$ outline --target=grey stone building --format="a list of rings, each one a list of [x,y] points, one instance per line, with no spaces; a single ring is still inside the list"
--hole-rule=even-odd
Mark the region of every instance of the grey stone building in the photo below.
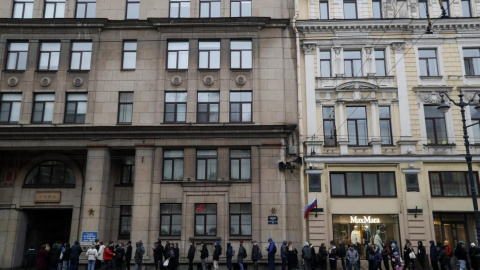
[[[27,246],[38,248],[44,243],[81,241],[87,247],[96,236],[103,242],[143,241],[146,249],[145,262],[153,261],[151,248],[157,239],[178,242],[183,260],[190,240],[205,241],[209,247],[217,240],[224,246],[230,241],[237,250],[239,239],[244,240],[249,251],[251,240],[256,240],[265,248],[270,237],[279,242],[286,239],[299,243],[302,239],[298,172],[280,171],[277,163],[294,160],[296,140],[297,98],[295,40],[289,23],[294,11],[293,0],[101,0],[0,0],[0,61],[2,65],[0,90],[0,269],[19,266]],[[278,224],[269,224],[268,216],[278,216]]]

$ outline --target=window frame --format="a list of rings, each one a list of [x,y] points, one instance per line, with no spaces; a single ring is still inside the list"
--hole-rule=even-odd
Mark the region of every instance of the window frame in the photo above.
[[[472,8],[471,1],[469,0],[461,0],[461,3],[462,17],[468,17],[472,17],[473,13],[472,15]],[[468,16],[465,15],[464,10],[465,12],[464,7],[464,3],[467,3],[468,5],[468,14],[469,12]]]
[[[122,43],[122,65],[121,70],[124,71],[131,71],[136,70],[136,65],[138,46],[138,41],[136,40],[123,40]],[[126,60],[125,54],[127,53],[135,53],[135,63],[134,68],[125,68],[125,58]],[[135,43],[136,49],[134,50],[126,50],[125,48],[125,44],[128,43]]]
[[[444,8],[446,12],[446,15],[449,16],[450,16],[450,5],[449,0],[442,0],[442,5]],[[440,11],[441,13],[441,9],[440,7]],[[444,5],[445,3],[446,5],[446,6]]]
[[[62,45],[60,41],[43,41],[39,42],[39,48],[38,59],[37,70],[40,71],[44,72],[45,71],[57,72],[59,70],[60,66],[60,61]],[[61,45],[60,46],[58,51],[42,51],[42,45],[47,43],[57,44]],[[46,69],[41,69],[40,66],[41,61],[42,53],[48,53],[48,68]],[[59,56],[58,57],[58,64],[57,62],[58,68],[56,69],[51,69],[51,63],[52,53],[56,53],[54,52],[58,52]]]
[[[169,70],[188,70],[189,66],[190,56],[190,44],[189,40],[168,40],[167,42],[167,46],[166,69]],[[185,43],[189,46],[187,46],[188,50],[183,50],[177,49],[173,50],[169,49],[169,45],[172,43]],[[180,58],[180,52],[184,52],[186,51],[187,53],[187,59],[186,68],[179,68]],[[177,53],[176,54],[175,59],[175,67],[169,67],[169,56],[171,52]]]
[[[252,179],[252,163],[251,149],[230,149],[229,152],[230,180],[239,181],[251,181]],[[249,163],[249,176],[251,176],[247,179],[242,179],[242,160],[246,160],[247,159],[249,160],[248,165]],[[249,151],[249,156],[248,158],[244,157],[232,157],[232,151],[237,151],[235,150],[248,151]],[[235,161],[233,160],[238,160],[239,164],[238,168],[238,172],[239,178],[233,178],[232,175],[233,170],[232,167],[232,161]]]
[[[130,239],[132,228],[131,230],[133,215],[132,211],[133,213],[132,205],[120,205],[119,222],[118,239],[125,240]],[[130,230],[129,234],[122,234],[122,225],[124,216],[126,218],[130,217]],[[130,214],[123,214],[123,213],[122,209],[129,207],[130,208],[129,210]]]
[[[372,18],[377,19],[381,19],[383,18],[382,7],[382,0],[372,0]],[[375,5],[377,2],[379,6],[379,13],[377,17],[375,15]]]
[[[252,234],[253,227],[252,210],[252,204],[250,203],[230,203],[229,206],[229,235],[232,236],[251,236]],[[247,216],[250,215],[250,222],[251,220],[250,229],[250,234],[243,234],[242,231],[242,216]],[[239,218],[239,222],[238,227],[239,229],[239,233],[237,234],[232,233],[232,216],[238,216]],[[250,207],[250,213],[242,213],[242,205],[249,205]],[[232,211],[232,205],[239,205],[240,212],[236,212]],[[249,224],[244,224],[245,226]]]
[[[27,19],[33,18],[34,0],[14,0],[13,3],[12,11],[12,15],[11,18],[18,19]],[[32,5],[32,14],[30,14],[30,17],[25,17],[25,8],[27,3],[31,3]],[[22,16],[20,17],[14,17],[17,4],[22,5]]]
[[[196,181],[200,181],[211,182],[218,181],[218,150],[216,149],[197,149],[196,152],[196,168],[195,166],[196,172]],[[215,160],[216,165],[215,168],[215,179],[211,180],[208,179],[209,164],[209,160]],[[199,157],[199,151],[204,151],[202,150],[211,151],[215,151],[217,156],[213,157]],[[199,161],[204,161],[205,163],[204,178],[202,179],[199,178],[199,174],[198,170],[199,166]]]
[[[480,68],[479,70],[475,70],[474,62],[475,61],[473,60],[478,58],[479,63],[480,61],[480,48],[473,48],[465,47],[463,48],[462,49],[463,61],[465,72],[465,76],[480,76]],[[465,57],[464,49],[465,50],[477,50],[479,54],[479,56],[473,57]],[[467,71],[471,71],[470,74],[467,74]],[[467,60],[468,62],[468,70],[467,67]],[[473,70],[473,74],[472,72]]]
[[[34,93],[34,96],[32,109],[31,122],[33,124],[52,124],[53,120],[54,111],[55,107],[55,93],[51,92],[47,92],[43,93]],[[45,116],[45,107],[47,102],[49,102],[53,103],[52,116],[52,121],[46,121],[44,120]],[[37,103],[39,103],[43,104],[42,108],[41,119],[43,120],[39,121],[34,121],[35,115],[35,107]],[[36,97],[40,95],[51,95],[49,94],[53,94],[54,97],[53,101],[36,101]]]
[[[195,203],[194,205],[195,209],[194,214],[194,218],[195,222],[194,227],[194,236],[216,236],[218,232],[218,207],[217,203]],[[215,205],[215,215],[214,213],[215,219],[215,234],[211,234],[207,233],[207,216],[210,215],[214,215],[211,213],[207,213],[207,209],[209,205]],[[203,222],[204,220],[203,228],[204,234],[198,234],[197,231],[197,216],[203,216]],[[205,213],[197,213],[197,210],[202,204],[205,205]]]
[[[90,39],[90,41],[81,40],[79,41],[75,40],[72,40],[71,42],[70,59],[70,63],[69,67],[70,71],[76,71],[74,72],[83,71],[90,71],[92,62],[93,50],[93,43]],[[74,50],[73,48],[75,43],[90,43],[91,47],[90,51],[86,50]],[[79,68],[77,69],[72,68],[73,58],[74,53],[80,53],[80,57]],[[84,53],[90,53],[89,65],[89,69],[82,69],[82,64],[84,60]]]
[[[346,106],[346,108],[363,108],[365,112],[365,118],[349,118],[353,116],[347,115],[346,114],[347,122],[347,130],[348,138],[350,138],[350,134],[348,132],[348,126],[350,121],[356,122],[355,123],[355,132],[356,143],[352,144],[349,139],[349,146],[367,146],[369,142],[368,141],[368,119],[367,110],[366,106],[360,106],[353,105],[351,106]],[[358,130],[358,126],[359,128],[358,121],[360,120],[365,120],[366,134],[366,144],[360,144],[360,140]]]
[[[468,171],[429,171],[428,174],[430,190],[430,196],[436,198],[467,198],[471,196],[471,189],[470,184],[469,175]],[[443,186],[443,181],[442,174],[444,173],[463,173],[465,178],[465,182],[467,194],[466,196],[446,196],[443,194],[445,194]],[[433,174],[438,174],[439,176],[440,183],[441,195],[433,195],[432,190],[433,185],[431,183],[431,175]],[[473,173],[477,186],[477,194],[480,194],[478,173],[479,172],[475,171]]]
[[[164,123],[186,123],[187,118],[188,94],[187,92],[183,91],[165,91],[164,113]],[[176,102],[178,101],[172,102],[167,102],[166,99],[167,94],[170,94],[168,93],[173,93],[177,94],[182,93],[187,93],[187,100],[184,102]],[[183,103],[185,106],[185,120],[183,121],[178,121],[177,117],[178,111],[178,105],[182,105]],[[166,116],[167,118],[167,105],[171,105],[172,103],[174,106],[174,110],[173,114],[174,116],[174,120],[172,121],[167,121]]]
[[[197,123],[219,123],[220,117],[220,92],[216,91],[200,91],[198,92],[197,93],[197,120],[196,118]],[[213,93],[218,94],[218,101],[214,102],[209,102],[211,101],[205,102],[200,102],[198,97],[200,93]],[[211,121],[210,113],[211,111],[211,105],[216,105],[218,106],[217,117],[217,121]],[[207,107],[207,111],[201,113],[206,113],[207,117],[207,121],[200,121],[200,109],[200,105],[206,105]]]
[[[445,126],[445,137],[447,141],[447,145],[448,143],[448,138],[447,123],[446,119],[445,114],[442,114],[443,117],[427,117],[426,113],[425,112],[425,107],[433,107],[435,108],[439,106],[430,104],[425,104],[423,105],[425,124],[426,129],[427,127],[427,122],[428,120],[432,121],[433,119],[433,127],[434,127],[438,126],[436,124],[437,120],[435,119],[443,119]],[[437,129],[435,128],[433,129],[434,133],[434,138],[435,142],[432,142],[428,143],[428,140],[432,140],[428,137],[428,131],[426,135],[427,142],[427,145],[446,145],[444,144],[439,143],[439,138],[437,134]]]
[[[358,19],[358,4],[356,0],[343,0],[343,19],[351,20],[354,19]],[[345,14],[345,4],[347,4],[345,3],[350,4],[354,3],[355,5],[355,17],[353,18],[344,18],[346,17]]]
[[[169,0],[169,18],[190,18],[190,14],[191,2],[190,0]],[[188,15],[187,17],[183,17],[181,16],[182,4],[184,3],[188,3],[189,6],[188,11],[189,9]],[[172,16],[172,5],[173,3],[177,3],[178,5],[178,16]]]
[[[386,58],[387,58],[386,54],[386,50],[384,49],[376,49],[376,47],[374,51],[375,60],[375,64],[376,72],[375,76],[387,76]],[[383,74],[378,75],[377,61],[382,61],[383,63]],[[375,54],[378,50],[378,52],[383,52],[383,57],[381,58],[377,58],[377,56]]]
[[[221,11],[222,12],[221,4],[221,0],[199,0],[199,18],[217,18],[222,17]],[[212,2],[216,2],[220,3],[219,17],[212,17]],[[208,15],[207,17],[203,17],[202,14],[202,4],[205,4],[203,3],[208,3],[209,8],[208,9]]]
[[[379,107],[378,105],[379,119],[380,137],[382,140],[382,145],[385,146],[389,146],[393,145],[393,138],[392,121],[392,117],[391,106],[387,105],[380,105]],[[388,131],[390,135],[388,138],[390,141],[390,143],[389,144],[383,143],[383,138],[387,136],[382,136],[382,129],[381,122],[383,121],[388,121],[389,130]],[[388,118],[384,118],[380,117],[380,108],[384,107],[382,108],[388,108],[389,113],[389,117]]]
[[[438,53],[437,48],[419,48],[418,51],[419,71],[421,77],[433,77],[440,76],[439,68]],[[430,61],[434,61],[433,60],[435,61],[436,73],[436,75],[432,75],[430,69]],[[431,51],[433,50],[435,54],[435,57],[430,57],[424,56],[422,55],[422,51]],[[426,63],[426,74],[422,74],[421,62],[423,61],[427,62]]]
[[[4,69],[7,71],[17,71],[22,72],[26,70],[27,70],[28,62],[28,54],[30,47],[29,40],[9,40],[11,41],[7,41],[7,50],[5,60],[5,64]],[[18,50],[12,50],[11,51],[10,46],[15,43],[20,44],[27,44],[27,49],[26,51]],[[20,57],[19,57],[21,53],[26,53],[25,65],[25,69],[18,69],[18,66]],[[16,54],[15,68],[13,69],[9,69],[8,66],[9,61],[11,56],[11,54]]]
[[[235,17],[232,14],[233,9],[232,8],[232,3],[237,2],[238,2],[240,7],[239,12],[240,16],[238,17],[252,17],[252,0],[231,0],[230,3],[230,17]],[[243,10],[242,6],[243,2],[250,2],[250,15],[243,15]]]
[[[182,230],[182,223],[180,223],[180,233],[178,234],[174,234],[172,228],[173,215],[174,216],[180,216],[180,221],[182,221],[182,203],[161,203],[160,206],[160,228],[159,232],[160,236],[175,236],[173,237],[181,236]],[[163,225],[167,225],[163,223],[163,217],[165,217],[166,216],[170,217],[169,218],[169,223],[168,225],[169,229],[169,233],[165,234],[163,233],[162,229]],[[176,208],[180,210],[180,213],[173,213],[171,209],[169,213],[163,213],[163,207],[166,206],[164,207],[170,206],[170,210],[173,205],[175,205],[178,207]]]
[[[336,147],[337,145],[337,138],[336,127],[335,110],[335,106],[331,105],[333,106],[322,106],[322,123],[323,127],[324,143],[324,147]],[[330,136],[333,136],[334,143],[332,144],[326,142],[330,140],[331,139],[327,140],[326,136],[327,137],[326,122],[332,122],[333,124],[332,128],[333,126],[334,135],[330,134]],[[326,108],[333,108],[332,113],[333,111],[333,119],[332,117],[326,118],[326,116],[324,113],[324,109],[328,109]]]
[[[229,96],[229,122],[232,123],[251,123],[255,122],[253,120],[253,92],[251,91],[230,91]],[[231,93],[234,92],[238,92],[240,93],[245,92],[249,92],[251,95],[251,101],[248,102],[244,101],[236,101],[232,102],[231,97]],[[232,105],[235,104],[239,104],[240,106],[240,112],[239,110],[240,117],[240,121],[232,121]],[[251,121],[243,121],[243,104],[250,104],[250,108],[251,112],[250,113],[251,117]]]
[[[9,104],[8,119],[8,121],[0,121],[0,123],[1,125],[18,124],[20,120],[21,112],[21,108],[23,96],[24,95],[20,92],[0,92],[0,114],[2,113],[1,108],[2,108],[4,104]],[[11,121],[12,112],[13,104],[15,103],[19,103],[19,106],[20,104],[18,115],[19,113],[19,121]],[[8,94],[13,95],[20,95],[20,101],[15,101],[11,100],[5,101],[3,100],[3,96]],[[1,116],[0,118],[1,120]]]
[[[320,50],[319,54],[320,62],[320,77],[327,78],[332,77],[332,66],[331,55],[331,51],[329,50]],[[323,72],[324,72],[323,68],[322,67],[322,63],[325,63],[323,62],[328,62],[329,69],[328,70],[328,76],[324,76]],[[329,58],[322,58],[322,51],[323,53],[327,53],[329,54]]]
[[[57,160],[46,160],[41,162],[40,162],[31,168],[29,172],[25,176],[22,188],[41,188],[45,189],[54,188],[76,188],[76,182],[75,173],[65,162]],[[52,171],[53,167],[57,167],[62,165],[63,169],[63,183],[57,184],[52,184]],[[48,167],[50,172],[49,183],[38,183],[38,175],[41,174],[41,167]],[[30,175],[38,166],[36,174],[37,175],[35,183],[29,184],[26,183],[27,179]],[[73,177],[73,184],[66,183],[66,177],[67,170],[71,170],[70,171]],[[55,162],[59,164],[46,164],[46,163]]]
[[[329,15],[329,1],[327,0],[319,0],[319,19],[324,19],[328,20],[330,16]],[[326,10],[326,18],[322,18],[322,10],[325,8]],[[326,3],[326,7],[324,7],[322,9],[322,4],[325,5]]]
[[[350,171],[346,172],[330,172],[330,196],[333,198],[397,198],[398,195],[396,181],[396,176],[394,171],[373,171],[375,172],[365,171],[361,172],[357,171]],[[358,196],[348,196],[348,187],[347,182],[348,184],[347,175],[349,173],[358,173],[361,175],[362,189],[362,195]],[[395,189],[394,195],[390,196],[382,196],[381,193],[380,176],[379,178],[380,173],[391,173],[393,177],[393,186]],[[377,185],[377,189],[378,195],[365,195],[365,174],[376,174]],[[333,195],[332,191],[333,187],[332,182],[332,174],[343,174],[344,185],[345,189],[344,188],[345,195]]]
[[[97,1],[95,0],[76,0],[75,11],[75,18],[95,18],[96,12],[96,7]],[[91,3],[92,5],[92,2],[95,6],[94,12],[93,16],[89,16],[88,13],[88,8]],[[85,6],[85,11],[83,15],[84,16],[79,17],[78,14],[80,4]]]
[[[418,17],[422,19],[426,19],[429,15],[430,13],[429,11],[428,0],[418,0]],[[424,3],[425,7],[426,14],[423,16],[421,13],[420,6],[422,5],[419,3]]]
[[[362,77],[363,75],[363,71],[362,60],[363,62],[362,55],[362,50],[344,50],[344,58],[343,60],[345,77],[352,77],[350,78]],[[358,52],[360,56],[360,58],[346,58],[345,56],[345,52]],[[349,62],[350,62],[351,66],[351,75],[353,76],[347,76],[346,67],[346,63]],[[359,72],[356,72],[355,73],[355,67],[354,65],[355,61],[359,61],[360,63],[360,68]],[[359,74],[357,75],[356,73],[357,73]]]
[[[121,91],[119,92],[118,101],[118,107],[117,124],[120,125],[130,125],[132,124],[133,112],[134,96],[134,92],[132,91]],[[131,121],[129,122],[120,122],[121,108],[123,106],[131,106],[132,110],[132,115],[130,115]],[[132,94],[132,101],[130,102],[122,102],[121,99],[121,95],[124,94]]]
[[[473,144],[475,145],[479,145],[480,143],[480,125],[475,123],[480,123],[480,113],[479,113],[475,110],[475,106],[478,104],[472,104],[468,106],[468,108],[470,112],[470,121],[473,126],[471,126],[472,130],[471,128],[472,134],[470,135],[469,133],[469,137],[472,138],[473,138]],[[472,112],[473,110],[473,114]]]
[[[182,149],[167,149],[163,151],[163,160],[162,177],[162,181],[183,181],[184,176],[185,162],[185,151]],[[180,180],[174,179],[175,171],[175,165],[177,160],[182,160],[183,164],[182,169],[182,180]],[[167,161],[172,161],[172,169],[170,173],[171,174],[171,178],[166,180],[165,175],[166,168],[165,163]],[[182,151],[182,157],[165,157],[165,152],[167,152],[168,151]]]
[[[135,177],[134,178],[135,168],[135,164],[121,164],[120,167],[120,181],[118,186],[133,186]],[[126,168],[129,170],[129,174],[128,181],[126,182],[122,181],[124,180],[124,168]]]
[[[140,7],[140,0],[126,0],[125,18],[125,20],[139,20]],[[138,4],[138,8],[139,12],[137,15],[136,13],[136,18],[128,18],[128,13],[129,5],[131,5],[132,4]]]
[[[249,70],[253,69],[253,64],[254,66],[253,59],[253,41],[249,39],[231,39],[230,42],[230,69],[233,70]],[[246,41],[250,42],[251,48],[252,49],[232,49],[232,42],[248,42]],[[244,67],[243,58],[243,53],[245,52],[251,52],[251,67]],[[232,59],[233,59],[232,54],[234,52],[239,52],[239,67],[232,67],[233,62]]]
[[[54,19],[61,18],[65,18],[65,14],[66,4],[67,6],[66,0],[45,0],[44,5],[44,11],[43,18],[48,19]],[[61,17],[56,17],[57,5],[60,3],[64,3],[63,16]],[[45,17],[46,15],[47,10],[47,6],[48,4],[52,4],[54,5],[53,12],[53,17],[49,18]]]
[[[307,176],[308,186],[309,192],[322,192],[321,183],[321,175],[323,174],[317,173],[308,173]],[[309,177],[313,176],[318,177],[318,188],[312,188],[311,182],[312,184],[313,180],[317,180],[317,179],[312,179]]]
[[[199,47],[198,54],[198,69],[203,70],[219,70],[221,67],[221,41],[219,40],[199,40],[198,43],[198,49]],[[200,49],[200,43],[202,43],[203,42],[217,42],[219,46],[219,50],[213,49]],[[210,55],[211,57],[211,52],[218,52],[218,57],[219,55],[218,62],[218,68],[212,68],[211,66]],[[207,67],[201,67],[201,59],[200,55],[202,52],[206,52],[208,61]],[[177,56],[177,61],[178,59],[178,54]]]
[[[64,122],[64,123],[75,124],[83,124],[85,123],[86,111],[85,113],[84,120],[81,122],[77,122],[78,112],[78,104],[81,103],[85,103],[86,108],[88,104],[88,93],[86,92],[68,92],[66,93],[65,102]],[[67,121],[67,113],[68,105],[73,103],[74,105],[75,103],[75,113],[73,119],[75,120],[71,121]],[[83,94],[86,96],[87,100],[83,101],[73,100],[75,101],[69,101],[68,99],[69,95],[73,95],[76,94]]]

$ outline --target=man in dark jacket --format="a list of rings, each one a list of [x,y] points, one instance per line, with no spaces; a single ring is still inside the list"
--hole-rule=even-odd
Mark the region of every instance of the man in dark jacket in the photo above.
[[[288,241],[284,240],[281,247],[281,252],[282,266],[282,270],[286,270],[287,263],[288,259],[287,244],[287,242]]]
[[[195,255],[195,248],[194,243],[192,240],[190,243],[190,247],[188,252],[188,256],[189,266],[188,270],[193,270],[193,262]]]
[[[35,251],[34,246],[30,246],[30,248],[26,253],[24,257],[24,259],[23,266],[25,270],[29,270],[33,269],[36,263],[37,256],[37,252]]]
[[[338,255],[341,260],[341,262],[343,270],[346,270],[345,257],[346,256],[347,248],[344,242],[342,241],[340,241],[338,253]]]
[[[214,246],[213,261],[214,270],[219,270],[219,264],[218,266],[219,257],[222,253],[222,248],[218,241],[216,241]]]
[[[48,255],[48,269],[51,270],[58,270],[59,266],[59,258],[61,251],[62,246],[60,241],[57,241],[53,246],[48,252],[47,257]]]
[[[159,263],[162,264],[162,260],[164,251],[164,249],[161,243],[161,241],[157,241],[159,242],[155,242],[153,250],[154,262],[155,266],[155,270],[158,270]]]
[[[71,247],[70,262],[70,266],[69,270],[78,270],[78,264],[80,255],[83,251],[78,241],[75,241],[73,246]]]
[[[274,264],[275,259],[275,255],[277,250],[275,244],[275,243],[272,238],[270,238],[268,239],[269,245],[267,248],[268,255],[269,269],[270,270],[275,270],[275,262]]]
[[[115,253],[114,257],[115,263],[115,268],[118,269],[122,269],[123,263],[123,258],[125,254],[124,244],[122,243],[120,243],[118,247],[115,249],[114,253]]]
[[[143,244],[140,240],[139,242],[136,242],[136,249],[134,258],[135,264],[135,268],[136,270],[140,270],[142,269],[143,261],[144,250],[143,249]]]
[[[209,255],[209,253],[207,249],[205,243],[204,245],[203,240],[201,243],[202,247],[200,257],[201,258],[202,270],[206,270],[206,261]]]
[[[455,249],[454,256],[458,259],[459,263],[459,269],[462,270],[466,270],[466,263],[468,259],[468,255],[466,250],[464,247],[464,243],[463,241],[459,241]]]
[[[304,262],[305,270],[311,270],[311,261],[312,257],[311,250],[310,246],[308,242],[307,241],[302,249],[302,258]]]
[[[425,269],[425,264],[426,250],[424,246],[422,241],[418,241],[417,252],[417,261],[418,261],[422,268],[422,270]]]
[[[430,241],[430,260],[432,267],[433,270],[439,270],[438,263],[439,259],[440,249],[435,245],[435,241],[431,240]]]
[[[472,242],[470,248],[468,252],[469,252],[469,257],[470,261],[471,269],[476,270],[477,270],[478,266],[477,267],[476,254],[477,250],[475,244],[473,243]]]
[[[125,257],[126,269],[129,270],[130,270],[130,263],[132,256],[132,248],[130,239],[127,243],[127,248],[125,253]]]
[[[332,241],[330,241],[329,261],[330,265],[330,269],[332,270],[336,270],[337,266],[338,251],[335,245],[335,243],[333,239]]]
[[[258,259],[259,261],[262,257],[262,255],[259,247],[257,241],[253,240],[255,241],[252,241],[252,248],[251,257],[253,264],[253,268],[254,270],[258,270]]]

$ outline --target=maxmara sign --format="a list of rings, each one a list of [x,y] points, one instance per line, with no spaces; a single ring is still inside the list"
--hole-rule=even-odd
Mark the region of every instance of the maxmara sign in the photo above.
[[[363,216],[363,218],[359,218],[356,216],[350,216],[350,223],[380,223],[380,219],[378,218],[372,218],[369,216]]]

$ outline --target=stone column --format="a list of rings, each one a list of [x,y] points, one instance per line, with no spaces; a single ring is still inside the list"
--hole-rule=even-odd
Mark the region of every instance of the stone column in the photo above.
[[[337,102],[338,106],[338,111],[339,119],[337,122],[340,126],[336,128],[339,129],[340,137],[338,141],[338,143],[340,147],[340,154],[343,155],[348,155],[348,147],[349,141],[347,137],[346,136],[346,128],[347,124],[344,111],[345,110],[344,106],[344,102]]]
[[[371,101],[371,120],[372,126],[371,124],[372,129],[370,145],[371,143],[373,150],[373,154],[381,154],[381,146],[382,142],[380,137],[378,128],[379,126],[379,120],[377,110],[378,112],[378,105],[377,101]]]
[[[307,115],[306,113],[307,125],[307,138],[311,138],[317,135],[317,117],[316,108],[315,85],[315,80],[316,80],[314,71],[315,69],[314,64],[315,60],[314,58],[315,48],[316,48],[314,44],[307,44],[303,46],[305,62],[305,77],[306,105]]]
[[[110,238],[110,228],[107,229],[109,222],[109,216],[107,212],[108,196],[110,184],[110,165],[111,163],[110,154],[106,146],[102,146],[98,147],[88,147],[86,170],[84,190],[84,198],[82,208],[81,228],[82,232],[98,232],[98,238],[106,243]]]
[[[151,192],[153,183],[153,180],[155,149],[153,145],[136,145],[135,164],[135,181],[133,189],[132,221],[131,232],[131,236],[132,244],[134,244],[140,240],[144,243],[146,253],[143,259],[147,259],[151,254],[151,250],[149,247],[153,245],[149,241],[155,240],[158,235],[149,236],[149,228],[151,212]]]

